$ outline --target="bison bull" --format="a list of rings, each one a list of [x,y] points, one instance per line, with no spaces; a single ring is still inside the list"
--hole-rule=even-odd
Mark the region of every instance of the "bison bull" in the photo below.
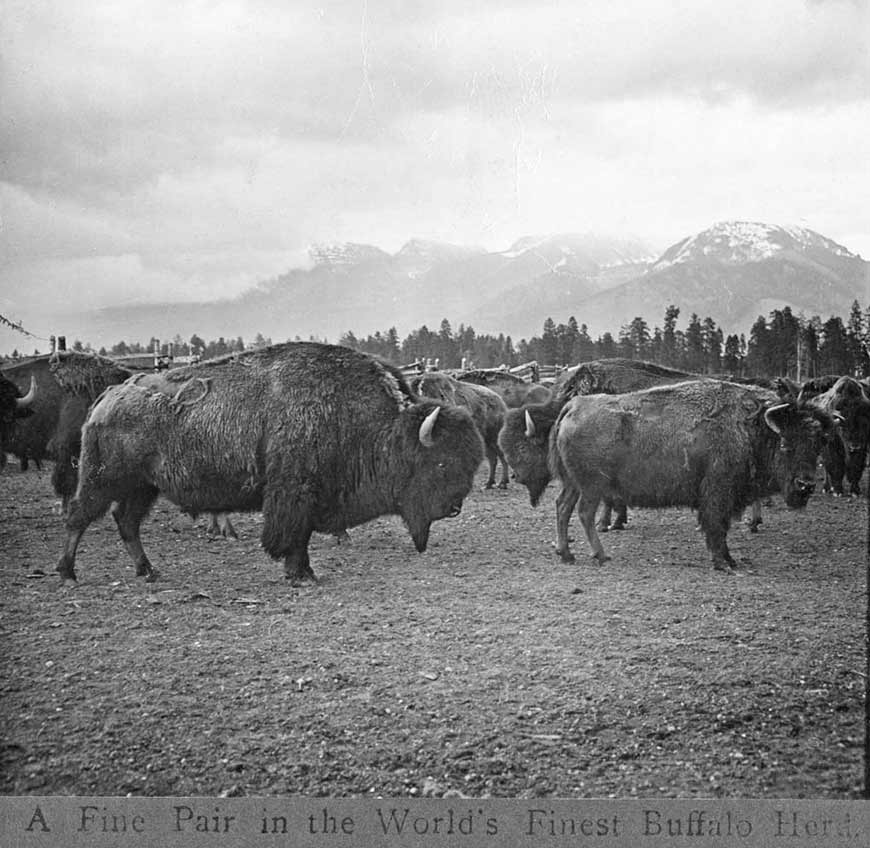
[[[568,525],[575,503],[595,559],[608,560],[595,527],[594,518],[600,499],[607,495],[622,497],[630,505],[648,507],[689,506],[696,510],[715,569],[731,570],[735,565],[725,542],[731,519],[759,496],[780,490],[788,507],[803,508],[814,488],[816,460],[824,439],[832,435],[833,421],[826,412],[791,401],[781,402],[773,392],[714,381],[693,381],[615,396],[595,395],[574,398],[566,404],[555,423],[550,446],[550,465],[564,486],[557,499],[557,550],[564,561],[573,561],[568,539]]]
[[[75,554],[83,532],[115,502],[112,514],[138,574],[152,581],[157,576],[142,547],[138,528],[160,493],[189,513],[263,510],[262,546],[271,557],[284,560],[285,575],[294,582],[315,578],[309,562],[308,544],[313,531],[336,533],[384,514],[398,514],[404,521],[418,551],[425,551],[432,521],[458,515],[483,456],[482,442],[467,411],[413,395],[398,369],[349,349],[316,343],[289,343],[155,374],[143,375],[106,390],[91,408],[83,429],[78,487],[66,520],[67,538],[57,569],[64,579],[75,579]]]

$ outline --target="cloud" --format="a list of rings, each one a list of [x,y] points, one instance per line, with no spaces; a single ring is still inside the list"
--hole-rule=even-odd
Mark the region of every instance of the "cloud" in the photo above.
[[[190,298],[238,291],[299,261],[311,241],[365,240],[393,250],[414,235],[501,248],[527,232],[582,230],[635,232],[662,245],[728,217],[805,222],[835,239],[870,230],[865,208],[870,66],[868,4],[838,0],[783,5],[779,0],[574,2],[279,2],[106,2],[69,0],[51,3],[8,3],[0,14],[0,91],[5,119],[0,125],[0,199],[2,214],[0,289],[28,285],[34,291],[82,291],[96,302],[130,293]]]

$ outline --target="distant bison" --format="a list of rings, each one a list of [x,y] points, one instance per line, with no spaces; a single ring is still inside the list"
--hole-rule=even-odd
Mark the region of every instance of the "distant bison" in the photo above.
[[[475,369],[456,373],[454,377],[461,381],[484,386],[493,390],[500,394],[508,408],[518,408],[526,403],[544,403],[549,399],[550,391],[548,387],[538,383],[529,383],[508,371],[501,369]]]
[[[509,475],[507,462],[498,444],[498,436],[504,422],[507,409],[506,404],[498,393],[487,387],[455,379],[442,372],[431,371],[416,377],[412,382],[412,387],[418,394],[462,407],[468,410],[483,440],[485,452],[489,465],[489,475],[485,488],[492,488],[495,484],[497,464],[500,460],[502,472],[498,488],[507,488]]]
[[[860,481],[865,468],[870,437],[870,397],[860,381],[848,375],[836,378],[828,377],[806,382],[801,389],[800,399],[832,414],[836,418],[838,438],[830,440],[823,449],[822,456],[826,474],[825,489],[836,495],[844,495],[844,476],[851,495],[860,495]]]
[[[458,515],[483,456],[482,442],[467,410],[414,396],[397,368],[347,348],[314,343],[289,343],[138,377],[107,389],[92,407],[83,429],[79,484],[66,521],[67,541],[57,569],[64,579],[73,579],[77,546],[86,528],[114,503],[113,516],[139,576],[157,577],[140,541],[139,525],[160,493],[189,513],[263,510],[262,545],[271,557],[284,560],[285,575],[295,582],[314,579],[307,548],[313,531],[336,533],[384,514],[401,515],[419,552],[426,549],[432,521]]]
[[[781,490],[788,507],[804,507],[814,488],[816,460],[824,439],[832,434],[833,422],[827,412],[792,401],[783,402],[771,391],[706,380],[681,383],[626,394],[579,396],[567,402],[556,420],[550,446],[550,464],[563,486],[557,500],[557,550],[565,561],[573,561],[568,538],[568,525],[575,503],[594,556],[600,561],[608,559],[594,526],[595,511],[603,495],[620,496],[630,505],[648,507],[687,506],[696,510],[715,569],[731,570],[735,565],[725,542],[731,519],[759,496]]]

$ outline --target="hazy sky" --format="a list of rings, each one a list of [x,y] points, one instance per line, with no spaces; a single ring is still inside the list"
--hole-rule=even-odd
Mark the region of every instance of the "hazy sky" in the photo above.
[[[728,218],[806,225],[870,259],[870,15],[866,0],[656,0],[517,2],[511,0],[312,2],[253,0],[230,2],[132,2],[5,0],[0,10],[0,212],[0,314],[26,321],[39,333],[37,306],[48,301],[77,308],[136,300],[200,299],[230,295],[305,261],[310,243],[351,240],[395,250],[413,236],[503,249],[523,234],[571,231],[636,235],[658,249]]]

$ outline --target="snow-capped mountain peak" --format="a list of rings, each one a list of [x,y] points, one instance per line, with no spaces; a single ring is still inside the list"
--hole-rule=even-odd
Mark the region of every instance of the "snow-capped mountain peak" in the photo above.
[[[738,221],[724,221],[716,224],[704,231],[681,241],[670,247],[652,267],[651,271],[660,270],[671,265],[708,258],[726,264],[741,264],[762,261],[773,257],[785,250],[804,252],[811,249],[823,249],[840,256],[854,258],[854,254],[835,242],[807,228],[798,226],[777,226],[758,222]]]

